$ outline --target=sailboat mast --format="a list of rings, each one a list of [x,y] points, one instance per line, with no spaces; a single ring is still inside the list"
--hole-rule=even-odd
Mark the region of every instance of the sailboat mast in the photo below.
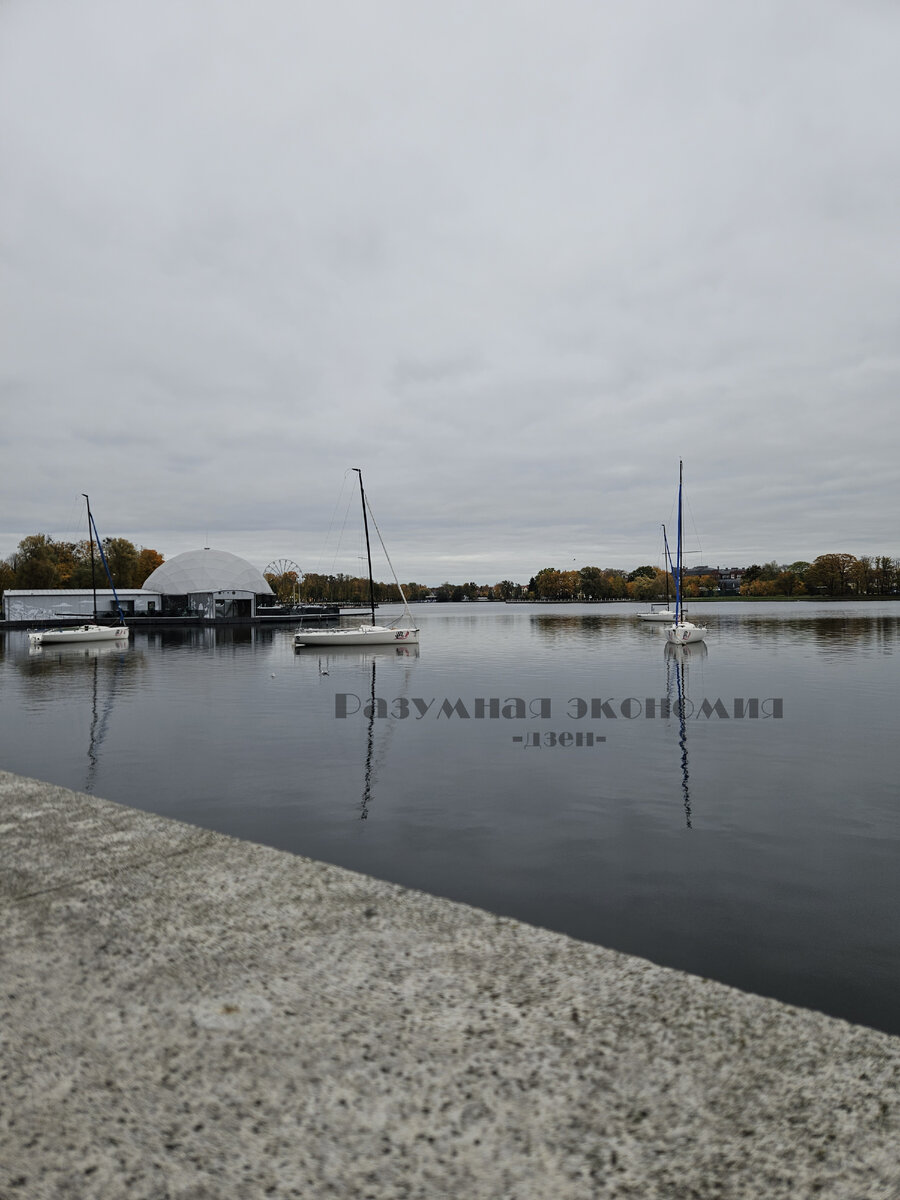
[[[662,528],[664,540],[664,567],[665,579],[666,609],[668,610],[670,601],[669,590],[669,569],[671,562],[671,556],[668,546],[665,526],[663,523]]]
[[[676,582],[676,625],[681,619],[681,602],[683,579],[682,580],[683,566],[682,541],[683,537],[682,528],[682,497],[683,475],[683,462],[679,459],[678,521],[677,528]]]
[[[92,585],[94,584],[94,556],[93,551],[94,539],[96,539],[97,548],[112,590],[119,617],[119,621],[122,626],[126,624],[124,615],[112,575],[103,548],[96,525],[91,514],[88,496],[83,493],[87,503],[89,527],[89,534],[92,534],[91,545]],[[94,621],[97,621],[96,587],[93,586],[93,599]]]
[[[354,468],[359,477],[360,492],[364,524],[364,530],[366,543],[369,587],[370,603],[372,622],[373,626],[375,623],[375,606],[374,585],[372,571],[371,554],[367,519],[365,493],[364,493],[361,469]]]
[[[89,541],[91,560],[91,572],[93,603],[93,619],[96,623],[97,617],[97,606],[95,576],[94,534],[88,494],[83,494],[86,501],[88,522]]]

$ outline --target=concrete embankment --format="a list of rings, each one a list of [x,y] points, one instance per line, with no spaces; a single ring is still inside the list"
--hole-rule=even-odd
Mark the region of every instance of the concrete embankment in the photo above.
[[[214,1200],[263,1197],[639,1198],[896,1200],[900,1195],[900,1040],[383,882],[0,772],[0,899],[3,925],[0,973],[0,1195],[5,1200]]]

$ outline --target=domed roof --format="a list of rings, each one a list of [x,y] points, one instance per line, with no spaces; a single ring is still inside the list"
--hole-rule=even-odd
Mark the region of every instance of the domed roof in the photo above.
[[[207,549],[184,552],[165,562],[150,574],[141,589],[168,595],[183,595],[202,592],[242,591],[265,595],[274,594],[263,574],[245,560],[229,552]]]

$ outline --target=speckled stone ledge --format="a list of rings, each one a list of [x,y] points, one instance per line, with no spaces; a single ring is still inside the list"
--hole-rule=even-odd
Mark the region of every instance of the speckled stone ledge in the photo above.
[[[0,772],[0,898],[3,926],[0,978],[0,1196],[5,1200],[220,1200],[227,1197],[528,1198],[752,1200],[813,1197],[898,1200],[900,1040],[383,882]]]

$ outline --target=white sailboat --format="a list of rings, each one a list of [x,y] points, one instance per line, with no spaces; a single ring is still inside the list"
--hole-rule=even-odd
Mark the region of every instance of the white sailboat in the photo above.
[[[671,623],[676,619],[676,614],[667,601],[667,603],[658,607],[651,607],[651,611],[644,613],[637,614],[640,620],[648,622],[666,622]]]
[[[83,494],[86,501],[91,557],[91,569],[93,600],[93,622],[75,626],[31,631],[28,636],[32,646],[44,646],[60,644],[107,642],[122,644],[128,643],[129,633],[114,584],[90,508],[88,494]],[[95,575],[94,543],[95,539],[116,603],[119,615],[119,624],[110,626],[98,624],[97,609]]]
[[[706,627],[697,625],[685,619],[682,607],[683,577],[683,464],[680,459],[679,465],[678,517],[675,582],[676,594],[675,619],[666,631],[668,644],[683,645],[703,643],[707,631]]]
[[[32,645],[45,646],[58,644],[107,642],[127,643],[129,636],[129,628],[121,626],[105,626],[90,623],[82,625],[56,629],[48,629],[29,632],[29,639]]]
[[[359,477],[359,484],[366,544],[371,615],[371,623],[352,628],[324,629],[317,630],[302,628],[294,635],[293,644],[295,649],[313,647],[333,649],[343,646],[401,646],[417,644],[419,630],[415,625],[404,593],[392,565],[379,530],[373,516],[372,520],[403,600],[404,612],[407,622],[404,626],[375,624],[375,604],[367,512],[368,504],[364,490],[361,469],[353,468]]]

